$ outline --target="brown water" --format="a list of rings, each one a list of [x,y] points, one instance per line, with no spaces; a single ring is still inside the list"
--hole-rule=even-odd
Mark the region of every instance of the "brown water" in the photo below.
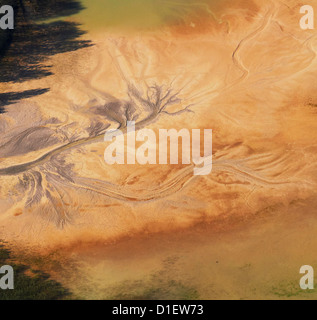
[[[211,225],[201,225],[186,231],[167,234],[152,235],[130,238],[111,245],[95,244],[82,244],[74,247],[61,254],[71,257],[72,261],[78,266],[77,273],[72,273],[66,277],[57,276],[73,293],[81,298],[88,299],[199,299],[316,299],[316,290],[306,292],[299,288],[299,268],[304,263],[317,267],[317,256],[313,254],[317,239],[311,235],[317,233],[317,221],[315,215],[306,212],[312,212],[311,208],[316,206],[316,200],[310,200],[305,203],[297,204],[287,207],[279,206],[269,214],[265,212],[252,221],[236,222],[231,221],[228,231],[224,232]]]
[[[158,28],[170,24],[180,23],[185,19],[194,15],[209,15],[213,18],[216,18],[214,12],[222,5],[230,1],[227,0],[203,0],[199,1],[193,0],[187,0],[183,1],[179,0],[172,1],[164,0],[83,0],[82,2],[86,9],[78,17],[80,22],[89,29],[94,28],[124,28],[149,29]]]

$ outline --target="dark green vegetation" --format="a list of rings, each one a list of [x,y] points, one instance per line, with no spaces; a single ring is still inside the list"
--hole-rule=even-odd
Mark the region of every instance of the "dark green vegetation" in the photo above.
[[[199,299],[199,294],[196,289],[189,285],[185,284],[183,280],[177,278],[178,271],[176,266],[177,258],[173,257],[163,260],[163,268],[157,272],[153,273],[147,280],[131,281],[133,282],[127,281],[111,289],[111,296],[107,299],[120,300],[195,300]]]
[[[199,296],[197,292],[194,288],[185,286],[185,285],[178,281],[168,280],[170,281],[164,281],[160,283],[154,279],[150,279],[154,282],[152,284],[150,280],[147,284],[141,281],[139,282],[124,283],[122,287],[116,288],[117,292],[109,298],[115,300],[195,300],[199,298]]]
[[[15,17],[15,30],[0,30],[0,82],[22,82],[27,80],[38,79],[52,74],[47,63],[48,57],[61,53],[73,51],[90,46],[90,42],[78,39],[84,34],[77,24],[58,19],[63,17],[77,13],[83,9],[79,1],[73,0],[6,0],[5,4],[9,4],[14,7]],[[38,90],[23,92],[6,93],[4,96],[0,96],[0,113],[5,111],[2,107],[15,102],[19,99],[45,93],[48,89],[39,88]],[[46,21],[53,19],[55,21],[48,22]],[[4,0],[0,0],[1,5]],[[10,95],[14,96],[13,100]]]
[[[272,293],[278,298],[282,298],[286,299],[291,298],[298,299],[302,299],[311,298],[308,296],[313,295],[315,296],[316,293],[316,289],[312,290],[302,290],[299,285],[298,281],[287,281],[289,282],[284,282],[280,283],[276,288],[275,285],[272,289]]]
[[[0,300],[56,300],[66,298],[70,295],[69,291],[67,289],[63,288],[61,284],[53,280],[51,280],[49,275],[43,272],[36,270],[34,270],[28,266],[18,263],[14,258],[11,252],[0,242],[0,266],[5,265],[11,265],[14,270],[14,290],[0,290]]]

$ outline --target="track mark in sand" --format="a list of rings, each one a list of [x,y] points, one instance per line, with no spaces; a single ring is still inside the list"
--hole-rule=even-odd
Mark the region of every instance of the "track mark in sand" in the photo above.
[[[249,75],[249,71],[244,65],[241,58],[240,59],[239,53],[243,48],[246,43],[267,29],[271,22],[273,18],[276,7],[274,3],[272,3],[272,8],[268,11],[264,17],[260,27],[250,34],[248,35],[240,41],[235,49],[232,54],[233,65],[237,67],[243,74],[236,80],[229,84],[225,84],[225,86],[221,89],[212,90],[208,89],[202,92],[196,94],[191,97],[191,99],[198,99],[205,96],[213,94],[213,98],[217,97],[233,87],[237,85],[246,79]]]
[[[193,175],[194,166],[192,165],[183,169],[175,176],[162,183],[162,184],[146,190],[144,194],[139,195],[125,187],[114,185],[108,182],[79,177],[72,177],[73,181],[68,180],[64,182],[73,187],[79,188],[98,193],[105,196],[122,201],[143,202],[165,198],[174,194],[180,191],[197,177]],[[284,181],[279,181],[275,179],[269,179],[262,176],[242,163],[247,160],[238,160],[216,160],[213,165],[213,172],[226,172],[237,177],[242,181],[261,187],[272,187],[283,184],[295,183],[295,181],[286,180]],[[0,175],[16,175],[47,163],[52,157],[72,148],[100,141],[103,141],[104,133],[100,135],[79,140],[60,147],[53,150],[38,159],[31,162],[7,168],[0,169]],[[232,54],[232,59],[233,63],[242,73],[241,77],[237,80],[225,87],[220,93],[241,82],[249,76],[249,71],[244,65],[240,56],[240,52],[246,43],[251,40],[266,29],[269,25],[274,15],[273,12],[273,7],[265,16],[260,27],[256,30],[240,41],[238,45]],[[143,121],[142,125],[156,120],[159,112],[155,111],[149,118]],[[314,59],[316,54],[311,45],[312,38],[305,42],[314,54]],[[121,76],[129,86],[130,81],[126,78],[125,73],[121,72]],[[57,189],[53,185],[57,196],[60,195]],[[120,63],[115,66],[121,71]],[[33,188],[32,194],[35,195]],[[41,166],[39,170],[44,169]],[[186,108],[182,111],[186,112]],[[272,162],[270,166],[274,166]]]
[[[157,200],[168,197],[182,190],[187,185],[194,180],[198,179],[199,177],[193,175],[194,165],[190,165],[182,170],[175,176],[161,184],[151,188],[147,186],[147,192],[142,195],[138,195],[134,192],[124,187],[100,180],[77,177],[74,178],[71,184],[73,187],[80,188],[90,191],[115,199],[123,201],[142,202]],[[298,183],[295,181],[290,181],[290,179],[280,180],[271,179],[263,177],[251,169],[241,164],[248,159],[243,160],[216,160],[213,165],[213,172],[226,172],[231,174],[240,180],[259,187],[273,187],[284,184]]]
[[[101,142],[105,133],[101,134],[93,137],[84,138],[70,143],[57,148],[49,152],[37,159],[33,161],[26,163],[5,168],[0,168],[0,175],[15,175],[34,168],[35,167],[43,164],[50,160],[53,156],[57,155],[66,150],[92,143],[97,142]],[[274,11],[275,5],[266,15],[262,24],[258,29],[240,41],[232,56],[234,63],[243,73],[242,77],[228,87],[224,88],[222,91],[226,90],[240,82],[248,76],[248,71],[243,65],[239,58],[238,53],[241,49],[245,42],[250,40],[265,29],[269,24],[273,16],[272,12]],[[128,81],[125,76],[117,60],[115,65],[116,65],[120,72],[124,80]],[[148,121],[144,121],[144,123],[148,122],[149,123],[153,120],[151,115]]]
[[[242,76],[228,87],[225,89],[228,89],[237,84],[241,82],[248,77],[249,73],[249,71],[244,65],[239,55],[239,51],[243,48],[243,45],[264,31],[269,25],[273,17],[274,17],[275,5],[273,5],[273,6],[266,14],[260,27],[250,34],[241,40],[238,45],[234,51],[232,55],[232,59],[233,63],[236,67],[242,71]]]
[[[220,18],[221,19],[217,18],[216,14],[211,10],[210,6],[206,3],[197,2],[191,3],[185,3],[185,1],[181,2],[173,1],[164,0],[166,1],[162,1],[162,3],[174,5],[185,8],[200,8],[204,10],[210,15],[212,16],[215,21],[219,24],[226,23],[228,27],[228,33],[230,29],[230,25],[228,21],[224,21]]]

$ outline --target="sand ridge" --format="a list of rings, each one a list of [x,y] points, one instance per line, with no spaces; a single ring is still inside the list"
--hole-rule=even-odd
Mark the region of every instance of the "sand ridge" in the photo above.
[[[314,73],[316,69],[316,39],[314,31],[301,31],[298,24],[299,2],[291,1],[287,5],[280,1],[269,1],[264,4],[257,1],[249,1],[249,8],[229,1],[214,14],[219,19],[210,19],[208,12],[199,24],[195,15],[177,24],[146,32],[93,30],[86,37],[93,37],[94,47],[56,56],[52,60],[54,75],[41,81],[41,87],[51,87],[50,93],[8,107],[8,112],[1,118],[2,140],[0,169],[1,179],[1,205],[3,209],[0,220],[2,238],[41,246],[52,246],[84,239],[91,241],[99,239],[109,240],[140,232],[156,232],[188,227],[204,221],[212,223],[220,217],[241,216],[248,216],[277,203],[288,205],[293,201],[314,196],[316,187],[315,102]],[[129,117],[137,119],[138,128],[148,127],[154,130],[162,128],[210,128],[214,130],[214,170],[208,177],[192,177],[192,166],[107,166],[103,159],[104,149],[103,134],[107,128],[124,128]],[[159,111],[166,100],[155,106],[152,98],[168,94],[179,101],[169,107],[167,114]],[[37,86],[37,79],[26,84],[0,85],[6,90]],[[190,104],[192,112],[185,112]]]

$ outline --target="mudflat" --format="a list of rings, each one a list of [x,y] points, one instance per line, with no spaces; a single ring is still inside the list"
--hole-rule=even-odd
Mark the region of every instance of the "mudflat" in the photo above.
[[[87,31],[81,39],[91,41],[93,46],[54,55],[50,58],[51,76],[20,82],[1,82],[0,89],[3,93],[49,88],[46,93],[4,106],[5,112],[0,115],[0,238],[8,242],[21,259],[28,259],[20,252],[35,252],[48,261],[40,265],[78,296],[86,298],[260,298],[314,298],[316,294],[301,291],[298,287],[300,266],[308,264],[317,265],[317,257],[315,253],[317,158],[316,30],[301,30],[299,25],[301,4],[297,1],[204,1],[138,1],[132,6],[116,1],[83,1],[87,8],[65,20],[82,24]],[[119,128],[125,132],[128,121],[136,120],[136,129],[148,128],[156,132],[162,129],[213,129],[213,171],[207,176],[194,176],[191,165],[108,165],[104,160],[105,148],[104,135],[107,130]],[[56,260],[65,262],[57,273],[50,261],[52,254]],[[66,261],[78,269],[70,278]]]

